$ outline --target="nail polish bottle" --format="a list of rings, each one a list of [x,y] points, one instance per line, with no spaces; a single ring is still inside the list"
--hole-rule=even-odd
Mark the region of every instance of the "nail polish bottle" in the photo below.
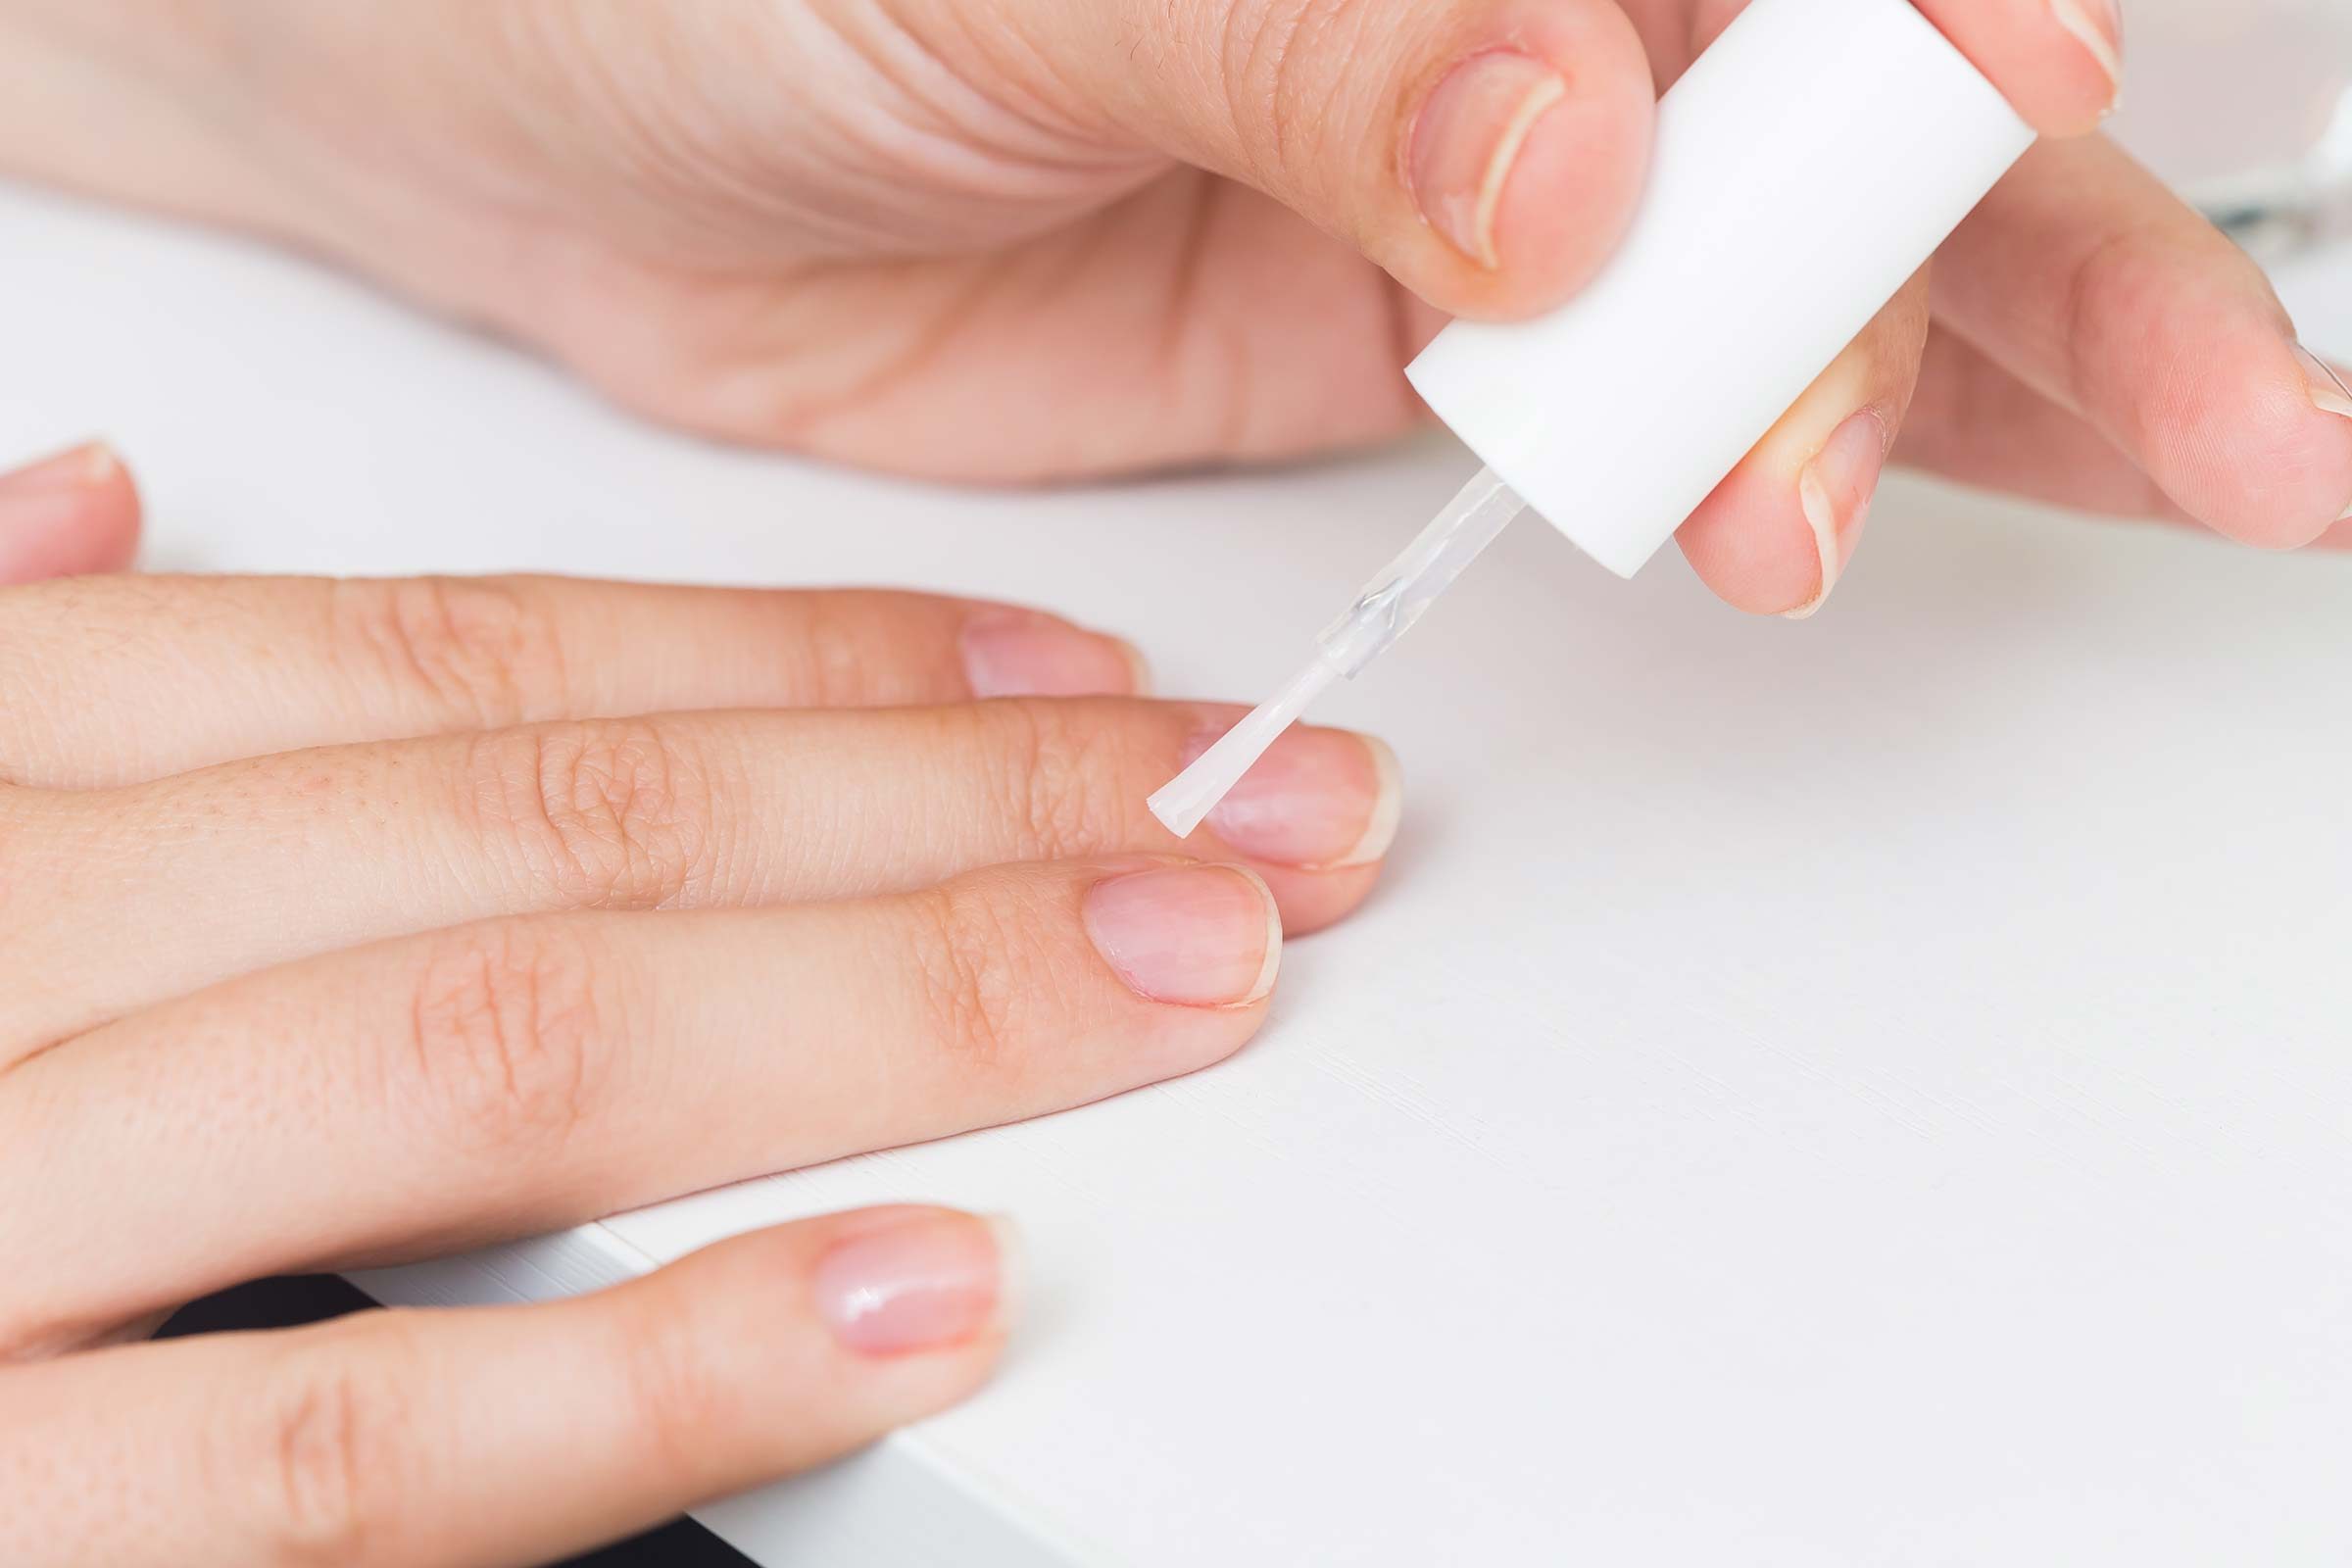
[[[1628,577],[1642,565],[1950,234],[2034,139],[1997,89],[1906,0],[1756,0],[1660,103],[1651,174],[1629,235],[1599,276],[1565,308],[1530,323],[1457,323],[1441,334],[1406,371],[1424,400],[1525,503],[1609,570]]]
[[[1923,265],[2034,142],[2034,133],[1993,85],[1907,0],[1754,0],[1659,103],[1650,175],[1625,240],[1597,277],[1563,308],[1528,322],[1449,325],[1406,370],[1419,395],[1488,466],[1319,639],[1314,661],[1151,801],[1174,832],[1189,833],[1265,748],[1335,679],[1354,676],[1404,632],[1522,508],[1535,510],[1586,554],[1622,577],[1638,571]]]

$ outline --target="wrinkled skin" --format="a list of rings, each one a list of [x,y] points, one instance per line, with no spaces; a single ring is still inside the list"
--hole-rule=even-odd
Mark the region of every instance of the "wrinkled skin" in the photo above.
[[[1518,317],[1568,296],[1605,258],[1628,218],[1647,161],[1652,98],[1740,8],[1734,0],[738,0],[662,7],[526,0],[372,7],[268,0],[16,0],[18,93],[0,91],[0,148],[34,173],[283,235],[441,310],[530,343],[651,416],[740,439],[932,476],[1010,482],[1299,454],[1386,439],[1423,420],[1398,368],[1448,314]],[[1741,608],[1780,612],[1815,606],[1855,545],[1884,449],[1936,470],[2097,510],[2197,521],[2263,548],[2311,543],[2352,503],[2352,420],[2315,401],[2286,318],[2254,267],[2092,129],[2116,93],[2105,60],[2048,0],[1921,0],[2049,138],[1688,525],[1683,542],[1703,578]],[[1431,152],[1433,91],[1455,62],[1501,48],[1560,73],[1560,99],[1531,129],[1493,207],[1490,255],[1472,255],[1420,211],[1461,168]],[[100,143],[61,148],[39,129],[62,107],[129,127]],[[1807,475],[1842,429],[1843,467],[1807,491]]]

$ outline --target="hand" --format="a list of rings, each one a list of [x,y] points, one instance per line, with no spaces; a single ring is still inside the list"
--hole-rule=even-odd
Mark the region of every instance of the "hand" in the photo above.
[[[933,476],[1019,479],[1312,451],[1392,437],[1423,418],[1399,367],[1446,314],[1515,318],[1570,297],[1612,251],[1645,172],[1654,97],[1741,8],[1738,0],[721,0],[684,7],[517,0],[327,8],[295,0],[7,0],[20,38],[0,58],[0,152],[50,177],[275,232],[548,351],[631,406],[710,431]],[[2109,143],[2093,137],[2044,143],[1688,523],[1683,544],[1702,578],[1740,607],[1787,613],[1818,607],[1856,544],[1888,446],[1938,471],[2097,510],[2192,518],[2268,548],[2313,542],[2352,504],[2352,397],[2296,350],[2291,326],[2256,268]],[[2113,0],[1917,0],[2043,132],[2081,137],[2114,100],[2122,37]],[[58,138],[57,122],[109,123],[108,138]]]
[[[85,578],[0,591],[0,1360],[36,1363],[0,1372],[0,1562],[316,1561],[456,1564],[553,1551],[834,1452],[969,1392],[996,1354],[996,1253],[985,1230],[953,1215],[855,1215],[739,1242],[596,1301],[534,1312],[379,1318],[288,1336],[91,1352],[191,1297],[269,1272],[392,1262],[555,1228],[731,1180],[1041,1114],[1197,1069],[1238,1049],[1265,1019],[1283,937],[1342,918],[1370,892],[1398,817],[1397,773],[1384,747],[1339,730],[1296,730],[1201,833],[1179,845],[1141,802],[1239,710],[1144,699],[1125,644],[1030,611],[903,594],[721,592],[570,582]],[[25,490],[0,480],[0,538]],[[863,1286],[886,1303],[871,1322],[852,1311]]]
[[[103,1349],[0,1370],[0,1546],[12,1568],[453,1568],[544,1561],[648,1527],[697,1504],[824,1462],[971,1394],[997,1362],[1012,1297],[1000,1227],[953,1210],[897,1206],[842,1214],[737,1237],[615,1290],[547,1305],[436,1312],[368,1312],[290,1333],[217,1335]]]

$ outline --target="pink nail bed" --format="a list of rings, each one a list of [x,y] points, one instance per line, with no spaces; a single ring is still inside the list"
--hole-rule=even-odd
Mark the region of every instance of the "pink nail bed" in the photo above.
[[[0,475],[0,498],[11,499],[72,495],[93,489],[112,478],[118,465],[111,449],[100,443],[88,443]]]
[[[116,477],[119,466],[110,449],[92,443],[0,475],[0,584],[39,581],[56,576],[117,567],[117,555],[127,553],[121,534],[125,524],[118,512],[92,512],[92,502],[98,491]]]
[[[1119,640],[1072,627],[1045,617],[1010,613],[978,617],[964,628],[959,644],[969,684],[976,698],[1127,695],[1142,690],[1143,674],[1140,658],[1131,646]]]
[[[1119,876],[1095,885],[1085,898],[1084,922],[1096,949],[1129,988],[1147,1000],[1181,1005],[1216,1007],[1254,1003],[1270,993],[1281,950],[1281,927],[1271,894],[1256,876],[1236,866],[1182,866]]]
[[[1226,846],[1255,861],[1308,869],[1332,869],[1374,863],[1384,856],[1394,841],[1401,811],[1401,781],[1395,756],[1383,742],[1347,731],[1297,727],[1286,732],[1207,816],[1206,825]],[[1181,760],[1188,767],[1216,738],[1220,730],[1198,735]]]
[[[966,1343],[1005,1316],[1004,1256],[1000,1242],[1001,1226],[966,1213],[930,1213],[844,1240],[818,1262],[813,1281],[817,1307],[842,1347],[865,1355],[889,1355],[943,1348]]]

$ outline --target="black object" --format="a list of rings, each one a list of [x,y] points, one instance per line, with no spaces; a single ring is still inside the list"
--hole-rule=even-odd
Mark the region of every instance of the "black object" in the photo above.
[[[187,1304],[158,1332],[158,1339],[223,1331],[286,1328],[375,1308],[378,1303],[336,1275],[274,1278],[240,1286]],[[556,1568],[752,1568],[750,1561],[690,1520],[681,1519],[652,1532],[565,1562]]]

